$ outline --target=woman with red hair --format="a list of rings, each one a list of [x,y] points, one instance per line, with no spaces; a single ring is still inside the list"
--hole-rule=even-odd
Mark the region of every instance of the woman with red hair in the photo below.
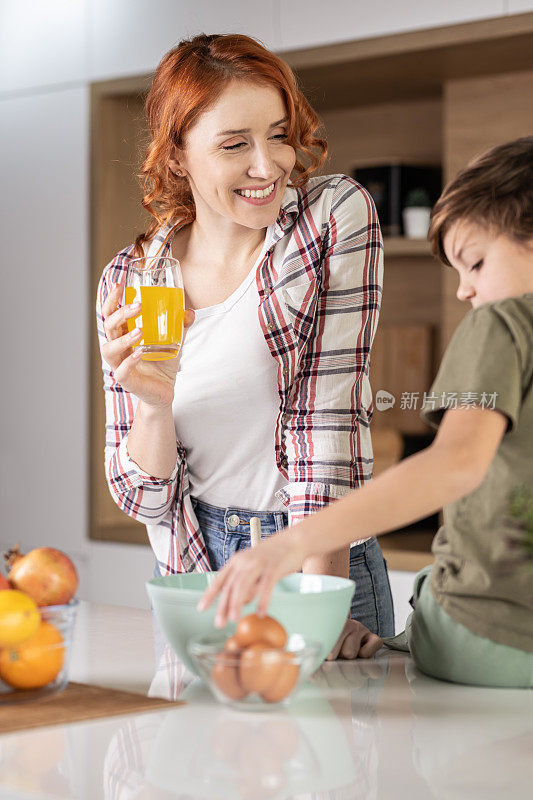
[[[376,211],[370,196],[359,184],[343,175],[310,176],[326,159],[327,143],[316,135],[319,119],[302,95],[287,64],[250,37],[238,35],[201,35],[178,45],[163,58],[157,70],[146,103],[151,138],[143,168],[146,193],[142,204],[154,217],[151,227],[105,267],[98,290],[97,313],[107,410],[106,471],[111,494],[124,512],[146,524],[159,573],[220,569],[234,552],[250,544],[250,517],[260,517],[264,536],[297,522],[371,479],[373,459],[369,428],[373,403],[368,376],[370,350],[378,321],[382,291],[382,244]],[[142,331],[127,332],[126,321],[139,315],[139,308],[121,304],[125,275],[131,258],[159,253],[180,260],[187,305],[187,331],[180,357],[166,362],[143,362],[131,347],[142,338]],[[394,630],[392,603],[385,561],[375,539],[367,538],[325,558],[308,559],[304,572],[349,575],[357,582],[350,618],[330,658],[370,656]]]

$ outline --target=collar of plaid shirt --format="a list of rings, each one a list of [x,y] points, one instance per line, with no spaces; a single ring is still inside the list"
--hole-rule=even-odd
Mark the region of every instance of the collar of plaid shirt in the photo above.
[[[312,178],[303,189],[287,188],[277,220],[267,231],[267,247],[256,276],[259,299],[258,316],[266,342],[278,365],[278,385],[280,404],[275,433],[275,454],[278,468],[288,483],[277,495],[288,508],[290,525],[371,478],[373,460],[369,429],[373,401],[368,380],[368,358],[381,304],[382,246],[376,211],[367,193],[351,179],[338,175]],[[178,441],[178,464],[167,485],[164,515],[141,512],[145,502],[141,485],[164,492],[165,487],[148,476],[133,479],[141,495],[128,500],[128,513],[149,525],[150,538],[162,573],[211,570],[190,497],[186,453]],[[156,233],[147,252],[168,254],[177,225],[169,225]]]

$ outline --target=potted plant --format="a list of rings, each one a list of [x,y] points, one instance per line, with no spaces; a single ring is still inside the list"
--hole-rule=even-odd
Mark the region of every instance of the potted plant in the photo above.
[[[426,238],[429,229],[431,206],[429,196],[426,190],[420,187],[412,190],[407,194],[405,205],[403,209],[403,217],[404,233],[407,238]]]

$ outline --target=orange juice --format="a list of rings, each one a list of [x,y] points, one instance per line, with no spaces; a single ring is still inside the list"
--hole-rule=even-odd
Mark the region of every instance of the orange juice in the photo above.
[[[143,354],[142,359],[152,361],[172,359],[176,356],[180,348],[183,336],[184,314],[184,296],[183,289],[179,288],[160,286],[141,286],[137,290],[133,287],[125,287],[125,303],[130,304],[137,300],[142,303],[141,314],[136,318],[130,318],[127,322],[128,331],[132,331],[136,326],[136,319],[141,318],[142,322],[143,338],[137,346],[149,348],[149,352]],[[138,294],[140,288],[140,298]]]

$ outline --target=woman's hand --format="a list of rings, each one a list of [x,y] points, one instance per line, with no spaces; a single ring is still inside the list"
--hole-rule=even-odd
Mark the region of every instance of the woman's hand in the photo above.
[[[348,619],[338,640],[326,660],[332,661],[338,658],[345,659],[369,658],[375,654],[383,645],[382,639],[356,620]]]
[[[219,572],[200,600],[198,608],[203,611],[211,605],[215,597],[219,596],[215,625],[220,628],[225,626],[227,620],[237,621],[243,606],[258,596],[258,614],[266,614],[273,588],[279,579],[285,575],[300,569],[306,555],[300,543],[300,538],[290,529],[273,535],[256,547],[236,553]]]
[[[127,329],[127,320],[138,316],[142,311],[140,303],[120,305],[124,284],[117,284],[112,287],[102,307],[103,323],[107,341],[101,347],[102,357],[111,368],[115,379],[126,391],[130,392],[149,406],[158,407],[171,405],[174,397],[174,386],[179,364],[179,355],[167,361],[157,362],[142,361],[140,349],[134,351],[133,347],[142,339],[142,329],[135,328],[130,334]],[[190,327],[194,320],[194,312],[188,309],[185,313],[185,328]]]

